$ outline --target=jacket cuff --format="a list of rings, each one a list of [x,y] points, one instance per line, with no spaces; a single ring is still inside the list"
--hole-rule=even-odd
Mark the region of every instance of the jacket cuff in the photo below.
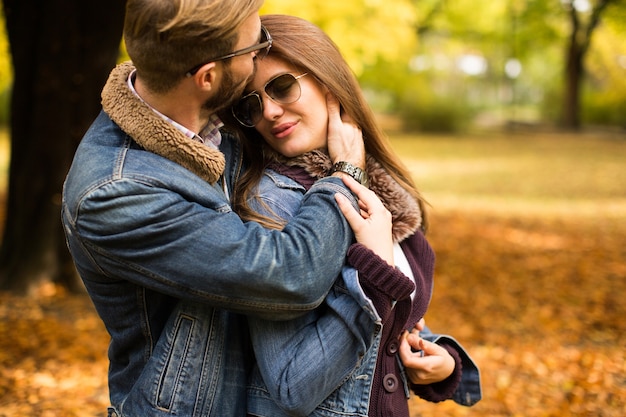
[[[451,375],[442,381],[436,383],[425,385],[421,385],[410,383],[413,392],[421,398],[434,403],[441,402],[452,398],[454,393],[458,387],[461,380],[462,370],[462,365],[460,356],[454,348],[445,344],[440,345],[448,351],[455,361],[455,367]]]

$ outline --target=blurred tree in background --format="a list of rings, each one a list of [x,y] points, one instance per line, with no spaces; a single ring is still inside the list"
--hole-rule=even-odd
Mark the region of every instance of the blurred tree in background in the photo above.
[[[338,2],[267,0],[260,13],[285,13],[304,17],[316,23],[335,40],[358,77],[374,110],[400,116],[407,130],[461,131],[472,126],[495,127],[521,124],[557,124],[569,128],[593,125],[626,127],[626,0],[345,0]],[[98,111],[100,90],[118,56],[125,1],[83,2],[76,0],[3,0],[8,36],[0,31],[0,124],[11,128],[11,159],[4,235],[0,255],[0,288],[25,289],[35,280],[48,279],[71,286],[73,274],[61,232],[58,209],[61,184],[78,141]]]
[[[2,245],[0,249],[0,288],[23,292],[39,281],[54,281],[72,289],[81,288],[66,246],[60,222],[60,203],[62,184],[79,140],[100,110],[100,92],[109,72],[116,62],[121,37],[125,0],[86,2],[78,0],[51,0],[44,2],[32,0],[4,0],[3,4],[14,74],[11,91],[10,114],[11,149],[6,213]],[[7,85],[4,79],[0,85]]]

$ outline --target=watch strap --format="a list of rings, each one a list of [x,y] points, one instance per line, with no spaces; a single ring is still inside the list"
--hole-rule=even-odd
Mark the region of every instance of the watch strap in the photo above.
[[[362,185],[368,188],[369,184],[369,180],[368,176],[366,172],[360,168],[348,162],[343,161],[339,161],[334,164],[331,170],[330,174],[337,172],[342,172],[349,175]]]

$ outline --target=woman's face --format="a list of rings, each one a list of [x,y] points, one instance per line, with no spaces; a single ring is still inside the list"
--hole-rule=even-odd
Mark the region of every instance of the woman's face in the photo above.
[[[283,74],[290,74],[298,78],[303,73],[282,60],[268,56],[262,60],[257,61],[257,70],[253,79],[246,89],[246,94],[254,91],[260,95],[263,106],[262,119],[255,125],[256,129],[274,150],[288,157],[294,157],[313,150],[327,148],[327,138],[328,116],[325,90],[311,74],[300,77],[296,82],[300,83],[301,94],[299,99],[292,103],[280,104],[271,99],[263,89],[267,82]]]

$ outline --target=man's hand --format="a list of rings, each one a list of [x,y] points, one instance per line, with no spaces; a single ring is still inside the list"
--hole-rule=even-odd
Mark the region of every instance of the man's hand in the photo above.
[[[339,102],[332,94],[326,93],[329,122],[328,120],[328,149],[329,155],[333,164],[342,161],[348,162],[364,170],[365,168],[365,152],[363,139],[361,130],[348,115],[341,115]]]

